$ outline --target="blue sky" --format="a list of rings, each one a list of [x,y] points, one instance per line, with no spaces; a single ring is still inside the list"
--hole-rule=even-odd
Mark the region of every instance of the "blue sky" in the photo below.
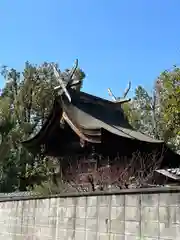
[[[98,95],[102,97],[108,97],[107,88],[111,87],[113,91],[117,95],[121,95],[130,79],[132,82],[131,94],[135,87],[140,84],[149,89],[153,86],[153,82],[160,72],[176,64],[180,63],[180,33],[179,29],[180,19],[179,11],[180,7],[180,0],[167,1],[161,0],[156,1],[134,0],[68,0],[18,0],[14,1],[6,0],[0,0],[0,19],[1,25],[0,48],[0,64],[4,64],[22,71],[25,60],[38,64],[44,61],[54,61],[59,63],[62,69],[71,66],[75,58],[79,59],[80,67],[86,72],[87,77],[84,83],[84,91]],[[1,88],[4,83],[1,77],[0,84]]]

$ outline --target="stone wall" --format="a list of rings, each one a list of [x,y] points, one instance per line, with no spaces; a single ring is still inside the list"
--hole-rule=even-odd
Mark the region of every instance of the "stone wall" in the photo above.
[[[126,240],[145,239],[149,240],[162,239],[180,239],[180,189],[172,190],[160,188],[162,190],[155,189],[154,191],[145,189],[146,190],[125,191],[118,193],[111,194],[107,193],[102,194],[90,195],[86,194],[81,196],[59,196],[44,199],[42,198],[31,199],[25,196],[22,200],[13,197],[5,199],[1,198],[0,205],[0,239],[8,240],[12,239],[21,240],[29,239],[46,240],[68,240],[72,239],[77,240]]]

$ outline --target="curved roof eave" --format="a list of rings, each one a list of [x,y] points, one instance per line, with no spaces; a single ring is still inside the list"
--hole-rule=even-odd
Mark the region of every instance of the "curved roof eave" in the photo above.
[[[33,144],[33,146],[39,143],[40,143],[47,133],[52,127],[57,118],[57,113],[60,119],[60,115],[62,115],[62,108],[61,108],[59,103],[57,99],[54,102],[52,109],[45,122],[37,134],[33,137],[21,142],[21,144],[25,147],[31,147]]]

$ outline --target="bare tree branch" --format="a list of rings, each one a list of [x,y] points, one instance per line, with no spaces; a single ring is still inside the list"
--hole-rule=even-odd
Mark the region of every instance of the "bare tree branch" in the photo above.
[[[64,177],[64,181],[68,181],[68,183],[78,191],[82,191],[111,190],[118,188],[118,189],[131,188],[139,188],[156,185],[156,180],[154,177],[155,170],[159,168],[162,160],[163,154],[159,157],[156,153],[144,154],[137,151],[132,156],[132,158],[128,159],[126,157],[122,158],[123,157],[117,157],[110,165],[108,159],[104,159],[108,164],[98,167],[86,166],[86,168],[82,167],[83,165],[83,160],[77,163],[76,167],[71,165],[66,171]]]

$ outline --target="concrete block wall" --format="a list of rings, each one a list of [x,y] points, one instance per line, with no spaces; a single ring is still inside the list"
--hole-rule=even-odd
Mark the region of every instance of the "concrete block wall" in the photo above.
[[[40,199],[28,199],[18,200],[8,199],[0,201],[0,239],[9,240],[23,240],[27,239],[48,240],[133,240],[138,239],[149,240],[164,239],[173,240],[180,239],[180,191],[172,193],[168,192],[160,193],[156,191],[153,193],[148,193],[146,189],[146,193],[135,193],[125,192],[117,194],[101,195],[100,194],[94,195],[59,197]]]

